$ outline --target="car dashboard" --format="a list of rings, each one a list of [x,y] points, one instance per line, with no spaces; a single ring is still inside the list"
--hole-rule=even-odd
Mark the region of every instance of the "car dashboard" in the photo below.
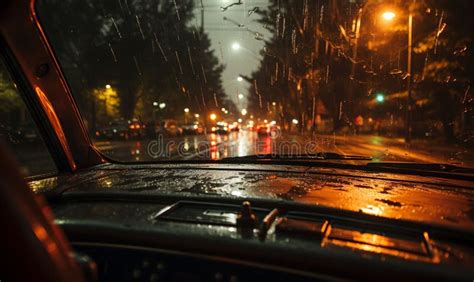
[[[87,196],[83,197],[70,197],[53,205],[57,223],[64,229],[76,252],[89,256],[98,266],[99,281],[266,281],[375,280],[423,279],[468,280],[472,276],[473,252],[470,234],[453,233],[449,230],[355,213],[316,208],[308,210],[296,205],[286,205],[282,202],[256,200],[243,203],[237,200],[221,200],[201,199],[174,201],[157,200],[152,198],[144,199]],[[241,216],[250,210],[254,220],[250,225],[242,224]]]
[[[471,281],[474,276],[474,221],[472,217],[472,182],[429,177],[315,167],[237,164],[141,164],[133,165],[107,164],[71,175],[51,177],[28,182],[32,190],[45,196],[51,207],[57,223],[65,232],[76,253],[88,256],[97,264],[99,281],[263,281],[376,280],[428,280]]]

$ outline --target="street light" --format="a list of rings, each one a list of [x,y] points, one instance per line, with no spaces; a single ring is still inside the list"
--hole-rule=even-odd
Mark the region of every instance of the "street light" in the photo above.
[[[238,82],[242,82],[243,80],[244,79],[240,76],[238,76],[237,79]]]
[[[227,110],[225,108],[221,108],[221,111],[224,112]]]
[[[107,88],[105,89],[110,89],[111,87],[110,83],[109,85],[108,83],[105,87]]]
[[[199,118],[201,116],[198,114],[193,115],[196,117],[194,118]]]
[[[241,47],[239,43],[235,42],[234,42],[231,47],[232,47],[232,49],[236,51],[240,49],[240,47]]]
[[[392,21],[395,17],[395,13],[391,11],[387,11],[383,13],[382,16],[384,20],[388,21]]]
[[[300,122],[296,119],[293,119],[292,122],[292,123],[296,125]]]
[[[210,115],[210,119],[214,121],[215,119],[216,121],[217,115],[213,113],[211,114]]]
[[[156,107],[158,106],[158,102],[153,102],[153,106]]]
[[[276,106],[276,102],[272,102],[272,106]]]
[[[407,143],[411,142],[412,128],[412,103],[413,105],[412,96],[412,84],[413,80],[412,75],[412,52],[413,48],[412,44],[413,40],[412,41],[413,27],[413,15],[411,7],[409,7],[408,24],[408,32],[407,65],[407,95],[406,118],[406,125],[405,140]],[[390,11],[385,11],[387,12],[382,13],[382,18],[387,21],[392,21],[396,16],[394,12]],[[416,0],[413,0],[413,4],[414,4]]]
[[[188,122],[188,114],[190,110],[188,109],[190,108],[184,108],[184,121],[186,125]]]
[[[159,103],[159,107],[160,109],[164,109],[166,107],[166,103]]]
[[[240,93],[239,95],[238,93],[238,99],[240,100],[244,98],[244,95]]]
[[[242,109],[241,112],[241,113],[244,117],[247,113],[247,110],[246,109]]]

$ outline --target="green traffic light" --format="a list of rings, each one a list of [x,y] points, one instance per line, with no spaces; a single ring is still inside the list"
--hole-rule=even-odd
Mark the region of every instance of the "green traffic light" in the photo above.
[[[385,99],[383,94],[377,94],[376,97],[376,101],[379,103],[383,103]]]

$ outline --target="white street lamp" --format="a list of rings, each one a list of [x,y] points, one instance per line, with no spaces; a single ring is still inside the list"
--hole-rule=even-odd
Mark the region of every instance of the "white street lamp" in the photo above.
[[[238,42],[234,42],[231,47],[232,47],[232,49],[236,51],[240,49],[241,47],[239,43]]]

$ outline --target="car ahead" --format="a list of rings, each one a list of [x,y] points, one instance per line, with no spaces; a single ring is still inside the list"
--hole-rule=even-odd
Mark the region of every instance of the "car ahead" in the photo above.
[[[173,119],[166,119],[162,121],[161,121],[157,127],[157,133],[164,136],[173,137],[180,136],[183,132],[182,128],[179,126],[177,121]]]
[[[220,122],[211,128],[211,133],[217,134],[220,135],[226,135],[230,133],[229,128],[227,124],[228,123]]]
[[[198,122],[195,122],[193,126],[194,132],[196,134],[200,135],[205,133],[205,128],[202,123]]]
[[[265,125],[260,125],[262,126],[258,126],[257,131],[258,136],[270,136],[271,132],[271,130],[269,126]]]
[[[252,124],[247,124],[245,128],[249,131],[254,132],[256,132],[258,128],[256,125]]]
[[[196,135],[203,134],[204,132],[204,127],[198,122],[196,122],[192,124],[186,124],[181,126],[182,132],[182,134],[187,135]]]
[[[135,139],[139,139],[143,137],[145,135],[146,125],[142,123],[139,119],[135,118],[133,118],[127,121],[128,129],[128,138]]]
[[[253,36],[222,37],[222,31],[204,26],[199,31],[192,23],[199,17],[193,1],[119,1],[43,0],[6,0],[0,3],[0,100],[1,136],[15,131],[29,113],[41,138],[29,149],[0,147],[0,223],[2,227],[0,280],[13,281],[393,281],[472,281],[474,274],[474,174],[472,149],[459,144],[437,143],[432,140],[394,138],[388,135],[352,135],[346,127],[355,115],[374,114],[389,120],[408,118],[407,127],[410,134],[410,107],[405,107],[406,94],[388,95],[347,95],[353,76],[336,74],[341,70],[350,70],[355,61],[381,63],[383,68],[366,68],[368,78],[356,67],[358,87],[372,86],[399,92],[401,76],[386,75],[386,61],[395,54],[412,51],[399,32],[410,31],[399,27],[405,14],[415,15],[414,47],[422,42],[430,59],[426,63],[427,96],[414,87],[413,98],[414,118],[433,117],[440,108],[446,127],[455,119],[453,129],[469,125],[471,72],[465,62],[472,63],[470,11],[474,10],[473,1],[430,1],[408,6],[402,1],[273,1],[242,11],[241,2],[206,1],[199,9],[208,16],[244,24]],[[256,129],[253,120],[282,120],[282,130],[274,138],[258,138],[249,130],[227,135],[209,134],[180,139],[177,120],[193,116],[209,125],[218,120],[242,119],[242,123]],[[123,116],[127,130],[143,123],[127,119],[133,114],[154,122],[153,127],[172,133],[170,138],[97,143],[85,130],[99,127],[102,117]],[[375,22],[397,32],[378,41],[380,28],[370,24],[347,34],[346,26]],[[333,117],[334,128],[326,132],[314,126],[318,116]],[[46,159],[51,165],[47,171],[25,175],[24,162],[27,158],[31,168],[42,169]],[[353,38],[359,38],[357,61],[340,52],[351,49]],[[257,41],[261,43],[266,55],[246,57]],[[423,65],[425,56],[413,55],[414,70]],[[433,28],[441,24],[438,47],[433,39]],[[219,53],[220,45],[230,47],[235,54]],[[249,87],[249,92],[235,95],[235,89]],[[379,15],[387,7],[399,11]],[[229,126],[221,122],[223,132],[229,132]],[[385,77],[374,84],[373,75]],[[462,155],[461,163],[449,162]],[[414,86],[426,83],[414,78]],[[275,130],[270,124],[264,132]],[[162,123],[163,115],[172,118]]]
[[[240,126],[237,122],[233,122],[235,123],[229,124],[229,128],[231,132],[239,132],[240,130]]]

